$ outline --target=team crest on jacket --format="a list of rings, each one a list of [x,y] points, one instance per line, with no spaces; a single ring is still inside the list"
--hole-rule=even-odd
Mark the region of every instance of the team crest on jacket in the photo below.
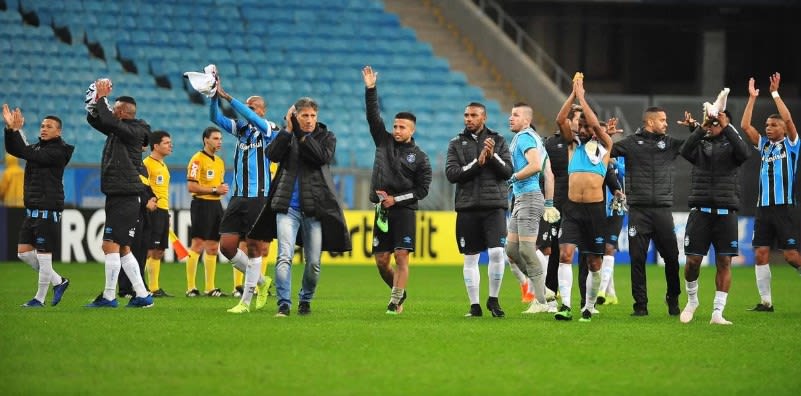
[[[666,145],[664,141],[660,141],[657,143],[657,147],[661,150],[664,150],[666,146]]]
[[[632,237],[636,236],[637,235],[637,231],[635,227],[634,226],[630,226],[628,232],[629,236]]]
[[[407,162],[410,163],[414,163],[416,159],[416,154],[414,153],[409,153],[406,157]]]

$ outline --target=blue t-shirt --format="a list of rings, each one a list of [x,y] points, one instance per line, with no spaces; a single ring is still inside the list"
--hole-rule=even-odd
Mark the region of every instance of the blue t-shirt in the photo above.
[[[517,172],[523,169],[528,163],[526,156],[526,152],[531,149],[538,150],[543,166],[544,166],[547,156],[541,137],[531,128],[527,128],[517,133],[512,140],[510,147],[513,172]],[[512,191],[515,196],[534,191],[541,191],[540,186],[540,179],[542,172],[540,171],[525,179],[519,180],[512,184]]]

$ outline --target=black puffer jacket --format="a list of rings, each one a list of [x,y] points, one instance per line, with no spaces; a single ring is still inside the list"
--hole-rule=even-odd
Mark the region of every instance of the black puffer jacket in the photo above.
[[[87,113],[87,120],[92,127],[107,136],[103,151],[101,166],[101,191],[106,195],[138,195],[146,187],[139,176],[145,173],[142,158],[142,147],[147,145],[148,139],[151,132],[150,127],[145,121],[137,119],[120,120],[108,109],[107,97],[99,98],[96,108],[97,116]]]
[[[557,209],[561,209],[562,205],[568,202],[568,183],[569,179],[568,168],[568,151],[569,145],[567,145],[558,130],[554,135],[545,140],[544,145],[551,163],[551,167],[555,182],[554,200],[554,204]]]
[[[322,230],[322,250],[330,252],[344,252],[352,250],[350,236],[342,207],[337,197],[329,165],[334,157],[336,146],[336,138],[333,132],[328,131],[325,124],[318,123],[314,131],[309,133],[298,132],[294,134],[286,131],[280,131],[267,148],[267,158],[279,165],[270,187],[267,206],[262,211],[249,234],[251,238],[268,241],[277,237],[275,217],[275,213],[287,213],[297,179],[299,184],[300,208],[304,216],[315,218],[320,221]],[[300,128],[293,117],[293,129],[300,132]]]
[[[508,186],[506,182],[513,173],[509,148],[504,137],[485,127],[478,134],[478,140],[474,139],[472,133],[466,129],[457,136],[450,140],[448,147],[445,173],[448,180],[452,183],[456,183],[455,198],[455,211],[462,211],[492,209],[508,209]],[[477,159],[484,147],[484,142],[487,138],[495,141],[494,155],[485,162],[484,166],[479,166]]]
[[[674,160],[679,155],[680,149],[684,141],[664,134],[656,134],[640,128],[633,134],[614,144],[611,153],[611,157],[625,157],[626,171],[625,180],[627,202],[630,206],[645,207],[671,207],[673,203],[673,188]]]
[[[692,181],[688,203],[689,208],[700,207],[740,210],[739,186],[737,180],[738,169],[748,158],[750,152],[747,144],[732,126],[728,125],[719,135],[713,137],[707,135],[703,128],[697,127],[681,148],[681,155],[694,165],[692,169]]]
[[[6,150],[10,155],[26,160],[24,179],[24,203],[26,208],[33,209],[55,210],[60,211],[64,209],[64,198],[63,177],[64,169],[70,160],[74,150],[74,146],[67,144],[60,136],[46,141],[42,140],[32,145],[27,145],[19,132],[6,128],[4,137]]]
[[[375,191],[382,190],[396,199],[396,205],[416,210],[418,206],[418,201],[425,198],[428,194],[432,178],[432,172],[428,156],[415,144],[414,139],[407,143],[400,143],[395,141],[392,134],[385,129],[385,125],[380,115],[376,88],[367,88],[365,93],[366,107],[366,115],[372,137],[376,146],[375,157],[371,181],[370,201],[378,204],[379,199]]]

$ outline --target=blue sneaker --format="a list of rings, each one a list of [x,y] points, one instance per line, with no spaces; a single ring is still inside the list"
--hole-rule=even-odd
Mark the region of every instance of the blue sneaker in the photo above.
[[[51,302],[51,306],[56,306],[61,300],[64,293],[69,286],[69,279],[62,277],[62,281],[60,284],[53,286],[53,298]]]
[[[149,294],[145,297],[133,297],[126,306],[126,308],[148,308],[154,306],[153,298],[153,294]]]
[[[21,307],[32,308],[39,308],[44,307],[44,304],[38,300],[34,298],[29,301],[21,305]]]
[[[90,308],[116,308],[118,305],[117,299],[109,300],[105,299],[101,294],[94,300],[90,303],[84,306]]]

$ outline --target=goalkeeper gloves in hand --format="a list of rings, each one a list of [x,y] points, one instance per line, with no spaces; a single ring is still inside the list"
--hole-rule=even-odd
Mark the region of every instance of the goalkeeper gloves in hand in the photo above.
[[[549,223],[555,223],[559,221],[560,217],[560,211],[553,206],[553,200],[546,200],[545,203],[544,211],[543,215],[543,219]]]

